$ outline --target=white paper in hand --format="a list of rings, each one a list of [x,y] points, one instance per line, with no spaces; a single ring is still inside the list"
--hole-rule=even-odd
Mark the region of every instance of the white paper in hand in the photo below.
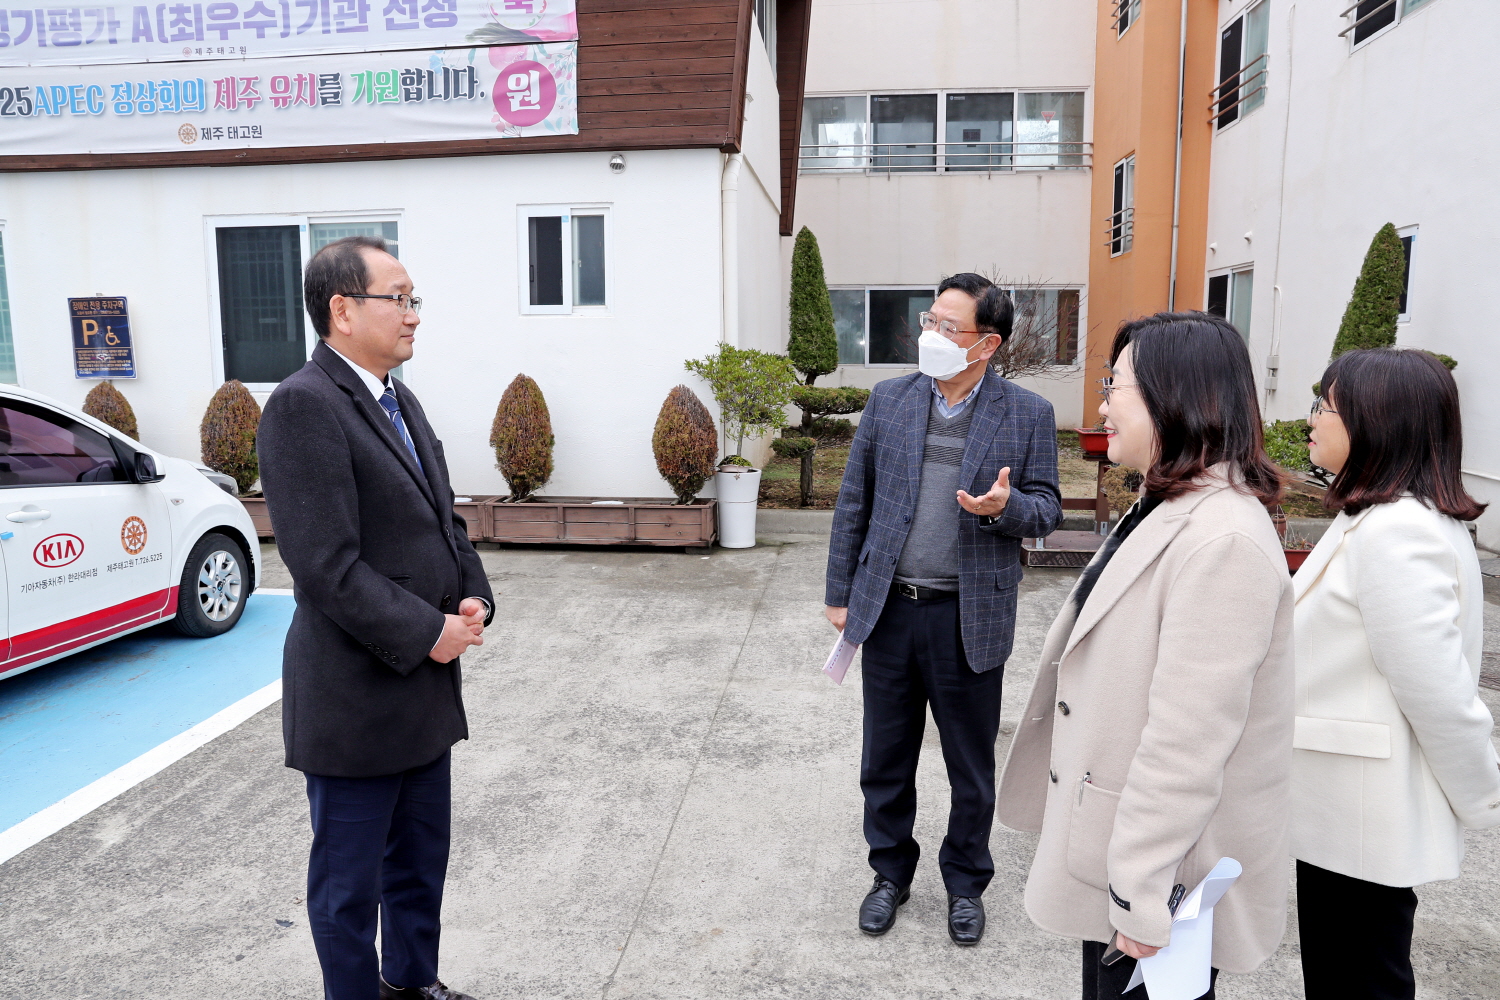
[[[842,684],[846,673],[858,648],[858,644],[848,643],[844,637],[844,633],[840,631],[839,637],[823,668],[823,672],[829,676],[836,684]]]
[[[1242,866],[1232,858],[1222,858],[1214,868],[1182,902],[1175,915],[1171,930],[1171,944],[1150,957],[1139,961],[1126,992],[1144,982],[1152,1000],[1195,1000],[1209,991],[1213,933],[1213,908],[1242,873]]]

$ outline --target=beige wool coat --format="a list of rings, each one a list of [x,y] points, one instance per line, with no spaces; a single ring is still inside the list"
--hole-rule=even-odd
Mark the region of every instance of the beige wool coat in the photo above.
[[[1275,951],[1283,935],[1288,901],[1288,819],[1293,726],[1293,596],[1282,548],[1266,511],[1255,498],[1232,488],[1218,466],[1207,487],[1159,505],[1126,538],[1105,568],[1077,620],[1071,595],[1047,636],[1036,681],[1000,781],[997,816],[1005,826],[1041,833],[1025,893],[1026,912],[1042,929],[1084,940],[1107,941],[1116,929],[1146,945],[1170,944],[1169,895],[1177,882],[1191,889],[1223,856],[1239,861],[1245,872],[1216,908],[1212,964],[1227,972],[1250,972]]]

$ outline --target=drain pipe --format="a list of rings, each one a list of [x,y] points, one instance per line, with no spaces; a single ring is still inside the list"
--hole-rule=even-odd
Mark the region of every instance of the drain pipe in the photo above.
[[[1180,230],[1180,208],[1183,154],[1183,135],[1185,115],[1185,66],[1187,47],[1188,0],[1181,0],[1179,75],[1177,101],[1177,129],[1175,161],[1171,253],[1168,309],[1177,309],[1176,297],[1178,270]]]
[[[737,208],[739,179],[743,158],[742,153],[732,153],[725,159],[721,181],[721,221],[722,301],[723,307],[721,341],[738,347],[739,286],[738,281],[738,229]]]

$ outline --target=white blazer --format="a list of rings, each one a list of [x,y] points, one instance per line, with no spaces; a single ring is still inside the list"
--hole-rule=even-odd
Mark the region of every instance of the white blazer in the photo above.
[[[1408,496],[1350,516],[1340,513],[1294,577],[1296,678],[1291,844],[1294,857],[1319,867],[1378,884],[1405,887],[1458,876],[1463,853],[1463,828],[1500,827],[1500,765],[1491,737],[1494,721],[1477,693],[1483,640],[1483,583],[1474,547],[1465,526]]]

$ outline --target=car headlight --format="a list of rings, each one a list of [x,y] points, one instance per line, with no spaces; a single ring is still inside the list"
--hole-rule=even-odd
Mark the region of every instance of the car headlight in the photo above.
[[[198,471],[213,483],[232,496],[238,497],[239,493],[236,481],[230,476],[199,466]]]

